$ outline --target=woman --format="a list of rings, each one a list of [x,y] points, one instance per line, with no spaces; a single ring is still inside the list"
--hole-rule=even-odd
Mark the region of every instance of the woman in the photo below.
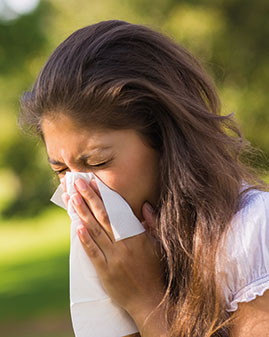
[[[34,128],[42,137],[46,145],[50,164],[61,179],[67,170],[92,172],[111,188],[123,196],[146,227],[146,233],[114,243],[105,209],[94,184],[86,185],[81,179],[76,182],[77,193],[71,200],[83,223],[78,232],[82,245],[92,261],[108,294],[134,318],[142,337],[162,336],[183,337],[227,336],[242,337],[269,336],[269,239],[268,235],[269,207],[268,193],[259,191],[262,187],[259,181],[241,161],[241,156],[246,150],[246,146],[231,116],[220,116],[220,104],[214,86],[196,59],[185,50],[162,35],[144,27],[120,21],[105,21],[76,31],[55,50],[42,70],[31,92],[27,92],[23,95],[21,120]]]

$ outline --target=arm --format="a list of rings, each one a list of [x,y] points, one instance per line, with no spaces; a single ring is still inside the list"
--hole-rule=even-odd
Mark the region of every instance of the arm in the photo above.
[[[250,302],[246,303],[240,303],[238,310],[235,314],[236,318],[235,317],[234,323],[231,330],[231,337],[269,337],[269,290],[262,295],[258,297],[254,300]]]

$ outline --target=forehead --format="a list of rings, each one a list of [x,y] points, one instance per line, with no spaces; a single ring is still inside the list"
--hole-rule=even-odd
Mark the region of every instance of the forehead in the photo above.
[[[47,144],[51,139],[55,140],[68,139],[77,140],[77,141],[81,140],[85,141],[85,138],[96,143],[101,140],[105,140],[109,130],[103,128],[99,128],[89,125],[82,126],[78,124],[72,119],[67,116],[61,114],[55,118],[46,117],[42,119],[41,126],[41,131],[44,139]]]
[[[73,122],[70,118],[63,115],[59,115],[59,117],[53,119],[48,117],[43,119],[41,126],[42,133],[48,153],[56,153],[63,150],[65,151],[74,153],[78,152],[82,152],[86,149],[93,150],[102,147],[107,147],[111,145],[112,141],[112,134],[108,132],[108,130],[95,129],[90,127],[84,128],[80,126]]]
[[[91,126],[89,125],[81,126],[73,119],[61,112],[53,114],[54,113],[44,114],[46,115],[42,118],[41,125],[41,131],[44,136],[49,136],[54,133],[62,133],[65,131],[70,134],[81,133],[86,133],[87,130],[88,132],[92,129],[97,129],[95,128],[91,128]]]
[[[44,140],[49,158],[61,161],[67,159],[74,162],[77,158],[90,153],[92,155],[105,154],[112,151],[116,152],[120,152],[134,148],[137,150],[141,145],[141,140],[136,131],[131,129],[122,130],[104,129],[90,127],[84,128],[76,124],[68,117],[64,115],[60,115],[56,118],[44,118],[41,125]]]

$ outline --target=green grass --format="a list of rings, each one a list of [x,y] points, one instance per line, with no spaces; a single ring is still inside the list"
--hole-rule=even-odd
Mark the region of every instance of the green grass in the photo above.
[[[69,219],[63,210],[59,209],[53,207],[38,217],[27,219],[13,219],[9,221],[0,222],[0,265],[13,263],[14,262],[19,263],[20,261],[33,260],[68,249],[69,241]]]
[[[0,267],[1,278],[0,287],[1,290],[0,295],[0,313],[1,321],[25,320],[29,317],[39,316],[41,313],[54,312],[65,310],[68,306],[68,257],[63,254],[34,261],[22,263],[15,265],[8,265]]]
[[[0,223],[0,326],[11,326],[14,330],[14,324],[20,326],[26,322],[42,321],[42,317],[61,317],[66,316],[69,320],[69,293],[68,278],[69,244],[69,219],[65,212],[55,207],[49,210],[38,217],[32,219],[12,220]],[[42,328],[39,337],[68,337],[73,335],[55,334],[42,334]],[[26,337],[31,336],[28,334],[24,335],[23,332],[17,331],[15,337]],[[6,337],[12,337],[11,334]],[[38,337],[36,333],[34,336]]]

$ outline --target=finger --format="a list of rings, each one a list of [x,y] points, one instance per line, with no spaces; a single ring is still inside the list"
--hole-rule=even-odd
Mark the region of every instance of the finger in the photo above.
[[[89,184],[90,184],[90,186],[95,192],[99,197],[101,200],[102,198],[100,192],[98,188],[97,183],[95,179],[92,179]]]
[[[64,176],[63,178],[60,179],[61,184],[64,190],[64,192],[67,192],[66,184],[66,180]]]
[[[81,179],[78,179],[75,183],[76,187],[84,199],[96,219],[101,225],[109,235],[112,239],[113,238],[113,234],[109,219],[105,208],[103,202],[93,189]]]
[[[77,233],[84,249],[86,253],[93,263],[97,268],[100,267],[104,266],[105,263],[106,265],[106,258],[105,256],[91,236],[85,226],[81,226],[77,228]]]
[[[68,202],[70,198],[70,196],[68,195],[69,194],[65,192],[61,195],[63,196],[61,196],[66,208],[68,208]]]
[[[108,252],[109,248],[110,250],[112,246],[112,240],[102,227],[97,221],[90,211],[79,193],[75,193],[71,198],[71,200],[76,212],[82,221],[85,225],[90,235],[103,252]]]

